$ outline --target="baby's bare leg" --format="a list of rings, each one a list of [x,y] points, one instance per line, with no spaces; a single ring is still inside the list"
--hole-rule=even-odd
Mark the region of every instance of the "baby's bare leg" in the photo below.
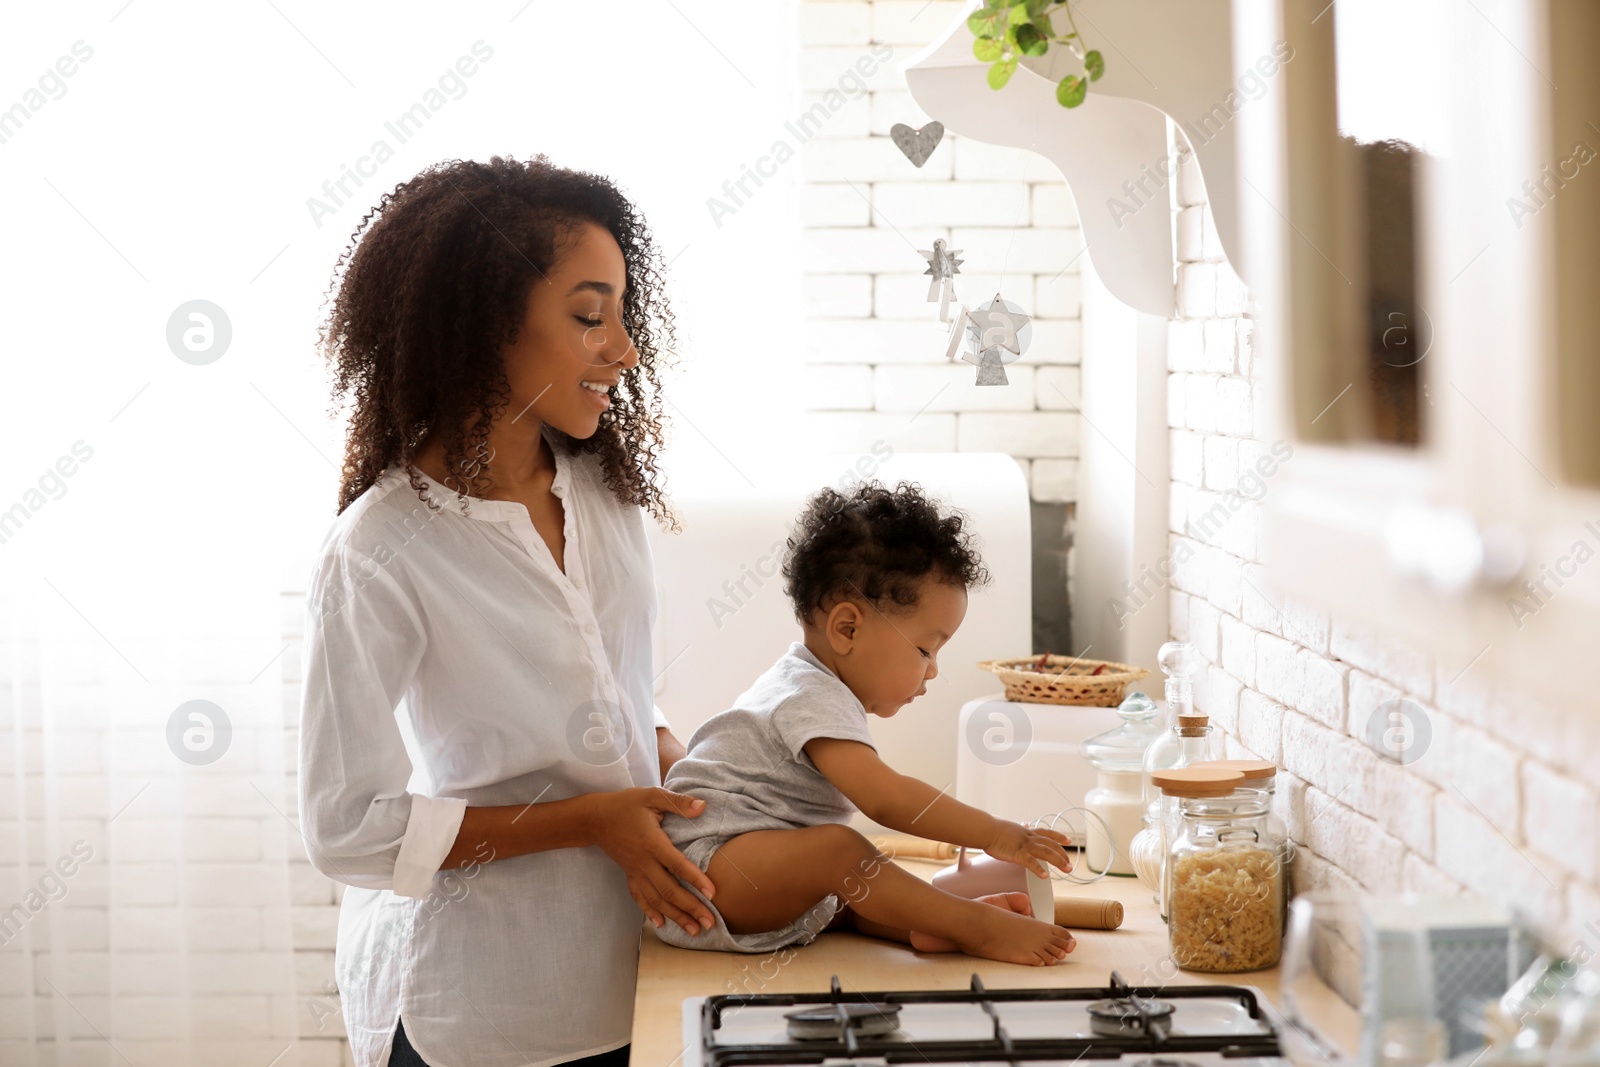
[[[913,934],[909,929],[876,922],[856,913],[847,903],[841,910],[844,921],[848,926],[863,934],[889,940],[893,940],[911,945]]]
[[[707,872],[717,888],[715,903],[730,931],[738,934],[770,931],[793,921],[831,892],[847,901],[864,933],[884,931],[898,941],[914,919],[918,930],[953,941],[965,952],[998,960],[1036,965],[1056,962],[1075,946],[1070,934],[1062,928],[983,903],[948,895],[885,859],[867,839],[847,826],[833,824],[792,830],[755,831],[730,839],[713,854]]]

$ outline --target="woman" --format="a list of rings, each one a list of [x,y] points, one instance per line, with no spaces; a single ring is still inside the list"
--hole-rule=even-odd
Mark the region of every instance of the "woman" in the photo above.
[[[509,1067],[563,1063],[627,1064],[642,912],[651,923],[709,930],[713,917],[673,876],[714,890],[659,829],[664,812],[696,817],[705,804],[658,787],[682,749],[652,704],[653,578],[641,509],[674,526],[658,484],[660,329],[672,340],[672,319],[660,292],[659,254],[635,209],[605,178],[499,157],[432,167],[384,197],[345,252],[320,340],[352,409],[337,514],[311,579],[300,739],[300,812],[309,854],[317,869],[350,887],[342,897],[335,969],[356,1064]]]

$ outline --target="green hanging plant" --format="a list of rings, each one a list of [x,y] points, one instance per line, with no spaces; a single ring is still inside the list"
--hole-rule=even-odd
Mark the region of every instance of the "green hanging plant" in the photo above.
[[[1070,7],[1070,0],[984,0],[984,5],[968,17],[967,24],[975,36],[973,51],[976,58],[991,64],[986,80],[992,89],[999,90],[1007,83],[1017,67],[1020,56],[1044,56],[1052,43],[1067,47],[1083,63],[1084,75],[1068,75],[1057,84],[1057,102],[1068,108],[1079,106],[1086,97],[1089,83],[1101,79],[1105,69],[1103,56],[1098,50],[1085,48]],[[1058,36],[1051,19],[1056,13],[1065,13],[1070,32]]]

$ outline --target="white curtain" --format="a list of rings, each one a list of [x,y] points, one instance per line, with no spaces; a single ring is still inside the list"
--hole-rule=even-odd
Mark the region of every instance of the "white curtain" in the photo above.
[[[277,664],[256,663],[257,677],[235,671],[243,651],[225,637],[177,642],[146,633],[115,641],[79,612],[47,577],[8,580],[0,610],[4,628],[0,646],[0,856],[0,1062],[7,1064],[302,1064],[294,1045],[305,1008],[296,992],[289,863],[297,838],[286,788],[283,717]]]

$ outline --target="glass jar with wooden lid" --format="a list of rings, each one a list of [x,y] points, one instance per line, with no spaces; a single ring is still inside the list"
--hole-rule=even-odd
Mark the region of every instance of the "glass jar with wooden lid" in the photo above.
[[[1292,879],[1289,874],[1296,849],[1283,820],[1272,810],[1278,769],[1274,762],[1263,760],[1233,759],[1206,762],[1200,765],[1240,771],[1246,778],[1239,786],[1239,790],[1253,790],[1263,794],[1269,809],[1267,819],[1269,830],[1274,838],[1282,841],[1280,867],[1283,873],[1283,900],[1286,924],[1288,907],[1292,894]]]
[[[1152,771],[1150,775],[1151,786],[1157,792],[1157,801],[1152,805],[1148,825],[1159,846],[1153,851],[1158,860],[1156,896],[1162,918],[1168,919],[1168,885],[1170,849],[1182,829],[1180,801],[1184,795],[1223,797],[1231,795],[1243,782],[1243,775],[1239,772],[1202,765],[1193,765]]]
[[[1181,823],[1169,849],[1163,880],[1171,953],[1180,969],[1209,972],[1242,972],[1274,966],[1280,959],[1283,933],[1283,842],[1268,825],[1269,810],[1264,791],[1241,787],[1243,773],[1225,768],[1193,766],[1164,774],[1159,784],[1165,795],[1176,799]]]

